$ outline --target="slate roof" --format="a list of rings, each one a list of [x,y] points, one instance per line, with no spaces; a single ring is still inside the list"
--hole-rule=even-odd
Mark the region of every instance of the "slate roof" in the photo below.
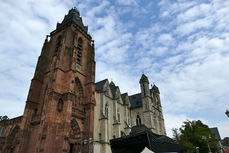
[[[107,79],[105,79],[96,83],[95,84],[95,89],[98,91],[102,92],[103,91],[103,87],[107,80],[108,82],[108,79]]]
[[[135,108],[142,107],[142,102],[141,93],[140,93],[133,95],[129,96],[129,98],[131,106],[130,108],[132,109]]]
[[[221,140],[221,138],[217,127],[213,127],[215,128],[210,128],[211,131],[214,135],[215,133],[215,136],[217,140]]]
[[[64,19],[61,23],[57,23],[57,28],[61,27],[66,24],[70,22],[74,22],[75,23],[80,27],[81,27],[83,31],[87,33],[88,32],[88,28],[86,25],[85,27],[82,20],[82,16],[81,18],[79,11],[75,8],[73,8],[70,10],[69,11],[67,15],[65,15]]]
[[[138,93],[130,96],[129,97],[127,93],[123,93],[125,94],[121,94],[121,97],[124,103],[126,103],[125,96],[128,96],[129,98],[130,104],[130,108],[132,109],[142,107],[142,100],[141,93]],[[95,82],[95,86],[96,90],[101,92],[103,91],[103,87],[106,81],[108,81],[108,79],[105,79],[103,80],[96,83]],[[119,87],[115,85],[113,81],[111,81],[109,85],[112,93],[112,96],[115,97],[116,92],[118,88]],[[150,94],[154,93],[152,92],[160,93],[158,88],[155,84],[150,90]],[[143,79],[147,79],[148,81],[148,79],[143,73],[142,77]]]
[[[118,87],[114,85],[116,84],[112,83],[114,82],[112,81],[111,80],[110,87],[113,97],[115,97],[115,94]]]
[[[126,96],[128,96],[128,94],[126,93],[122,94],[121,95],[122,101],[126,104],[127,104],[126,100]]]

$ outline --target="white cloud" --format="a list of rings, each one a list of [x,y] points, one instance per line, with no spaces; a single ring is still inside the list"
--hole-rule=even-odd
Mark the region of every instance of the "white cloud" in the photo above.
[[[163,113],[165,114],[164,116],[165,120],[166,132],[169,137],[173,137],[172,129],[177,128],[179,131],[179,128],[181,128],[183,124],[183,122],[188,120],[190,121],[197,120],[201,120],[202,123],[208,125],[208,121],[204,120],[205,119],[195,118],[189,117],[183,114],[175,115],[176,114]]]
[[[158,39],[159,43],[164,44],[162,45],[166,45],[169,44],[169,45],[173,44],[174,40],[172,35],[170,34],[161,34]]]
[[[137,5],[137,4],[136,0],[117,0],[119,4],[126,5]]]
[[[161,92],[163,111],[167,114],[173,115],[165,115],[166,126],[171,129],[173,126],[177,126],[188,117],[192,119],[196,113],[202,112],[201,118],[214,126],[214,124],[222,128],[226,123],[220,119],[221,114],[228,105],[227,103],[228,97],[227,91],[229,90],[228,84],[229,72],[227,68],[229,64],[229,56],[228,52],[229,48],[229,2],[224,0],[216,0],[203,2],[197,1],[190,1],[180,0],[176,1],[162,0],[158,3],[156,12],[152,12],[156,7],[156,2],[150,2],[148,8],[141,8],[140,3],[138,4],[130,0],[125,1],[119,0],[115,6],[107,0],[101,0],[94,2],[87,0],[82,2],[78,2],[78,7],[83,18],[85,24],[89,26],[89,32],[95,40],[96,52],[96,80],[98,81],[108,77],[113,79],[117,86],[118,84],[122,92],[136,93],[139,89],[139,79],[142,72],[147,74],[151,82],[156,82]],[[68,9],[73,6],[72,2],[68,1],[43,0],[38,2],[29,0],[25,1],[10,1],[3,1],[0,6],[0,18],[5,20],[0,20],[0,40],[0,80],[1,84],[0,95],[0,112],[11,114],[15,111],[17,115],[23,112],[24,106],[29,85],[29,81],[32,77],[39,54],[46,34],[55,29],[56,21],[61,22]],[[9,109],[5,102],[17,105],[20,109],[15,108]],[[212,119],[206,115],[209,113],[214,114],[216,119]],[[224,135],[229,134],[224,127]],[[126,8],[123,12],[120,11],[121,7]],[[152,20],[152,14],[155,14]],[[127,18],[129,22],[125,22]],[[148,23],[143,25],[140,23]]]

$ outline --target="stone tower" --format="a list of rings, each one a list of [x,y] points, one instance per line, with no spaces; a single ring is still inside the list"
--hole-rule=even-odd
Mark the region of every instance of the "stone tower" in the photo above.
[[[141,91],[142,106],[143,112],[142,110],[143,116],[143,124],[145,124],[148,128],[152,129],[153,127],[152,117],[153,115],[152,116],[153,113],[151,105],[152,105],[151,96],[150,94],[149,83],[148,77],[143,74],[142,75],[140,81],[139,80]]]
[[[93,152],[93,148],[88,145],[83,145],[83,140],[93,138],[94,112],[95,99],[94,96],[95,87],[94,86],[95,75],[94,44],[92,38],[87,32],[88,28],[84,25],[77,9],[73,7],[64,18],[64,19],[61,23],[57,23],[56,29],[50,33],[47,37],[42,48],[41,55],[39,56],[34,76],[31,83],[22,120],[20,127],[21,131],[20,135],[21,139],[14,152],[19,153],[68,153],[89,152]]]

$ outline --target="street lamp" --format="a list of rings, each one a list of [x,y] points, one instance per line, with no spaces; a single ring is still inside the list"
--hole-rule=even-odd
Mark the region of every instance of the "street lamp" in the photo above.
[[[229,118],[229,111],[227,109],[225,113]]]
[[[91,138],[87,139],[89,140],[86,139],[83,141],[84,145],[88,145],[88,152],[91,153],[90,150],[91,147],[89,146],[93,145],[93,139]]]

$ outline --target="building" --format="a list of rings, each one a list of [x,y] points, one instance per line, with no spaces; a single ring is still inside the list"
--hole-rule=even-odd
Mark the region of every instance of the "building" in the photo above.
[[[54,152],[59,153],[75,153],[84,152],[107,153],[111,152],[110,147],[110,139],[117,138],[129,134],[132,126],[141,125],[143,124],[156,134],[166,135],[159,90],[154,84],[150,90],[148,78],[143,74],[140,80],[141,93],[129,96],[127,93],[121,94],[119,88],[113,82],[109,83],[106,79],[95,84],[95,63],[94,59],[95,53],[94,46],[94,42],[88,33],[88,29],[84,25],[77,8],[72,8],[64,18],[61,23],[57,23],[56,29],[49,34],[46,38],[41,51],[30,87],[23,116],[0,122],[0,153],[50,153]]]
[[[224,151],[223,150],[223,146],[221,142],[221,139],[220,134],[217,127],[213,127],[215,128],[210,128],[211,133],[213,133],[214,134],[216,139],[217,139],[218,143],[217,144],[217,148],[219,153],[223,153]]]
[[[94,113],[95,97],[94,99],[95,90],[94,86],[95,74],[94,47],[93,41],[82,21],[79,12],[74,8],[69,11],[62,22],[57,24],[56,29],[50,33],[47,37],[42,48],[41,54],[39,57],[33,79],[32,79],[23,116],[20,123],[14,127],[18,129],[13,135],[9,133],[10,138],[15,140],[14,136],[17,136],[18,142],[7,141],[1,152],[4,153],[12,152],[19,153],[39,153],[37,152],[50,153],[55,152],[57,153],[68,152],[72,153],[80,150],[85,151],[92,150],[92,148],[82,146],[83,139],[93,138]]]
[[[131,127],[138,125],[144,125],[148,128],[154,133],[161,135],[166,135],[164,122],[161,104],[160,97],[160,93],[158,88],[154,84],[150,90],[149,85],[149,81],[147,77],[143,74],[139,82],[140,86],[141,92],[130,96],[126,93],[122,94],[121,95],[119,87],[114,84],[114,82],[110,82],[106,79],[95,84],[96,89],[95,96],[96,102],[94,120],[94,126],[97,128],[94,128],[94,135],[95,143],[94,148],[95,152],[104,153],[111,153],[110,142],[111,139],[118,138],[129,134],[131,130]]]

